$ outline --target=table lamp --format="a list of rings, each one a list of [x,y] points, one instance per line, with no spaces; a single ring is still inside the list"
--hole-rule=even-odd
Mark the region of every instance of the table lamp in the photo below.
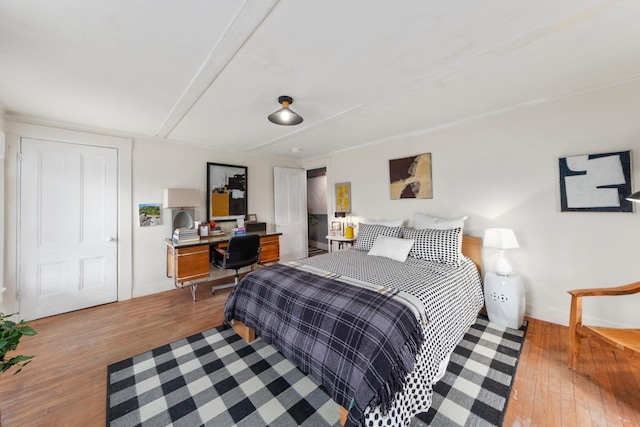
[[[509,229],[487,229],[484,234],[483,243],[483,247],[489,247],[498,249],[499,256],[494,266],[494,271],[499,275],[508,276],[513,270],[510,264],[504,256],[504,250],[507,249],[518,248],[519,246],[513,230]]]
[[[163,207],[172,210],[172,234],[175,229],[181,227],[192,228],[194,224],[194,209],[184,209],[187,208],[194,208],[200,206],[200,191],[197,189],[185,189],[165,188],[163,196]]]
[[[504,256],[504,250],[519,247],[515,234],[511,229],[487,229],[484,235],[483,246],[498,249],[499,257],[494,266],[494,271],[489,271],[485,274],[484,283],[485,305],[490,321],[515,329],[520,328],[524,322],[525,306],[525,292],[522,278],[517,274],[512,274],[513,269]]]

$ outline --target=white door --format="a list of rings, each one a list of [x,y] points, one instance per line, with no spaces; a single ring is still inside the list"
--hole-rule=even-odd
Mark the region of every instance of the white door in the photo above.
[[[21,144],[20,187],[19,273],[20,311],[21,317],[30,320],[116,301],[117,297],[117,149],[22,138]]]
[[[307,238],[307,220],[306,185],[306,172],[302,169],[275,167],[274,172],[275,221],[277,232],[281,232],[280,241],[280,261],[288,261],[306,258],[308,249]]]

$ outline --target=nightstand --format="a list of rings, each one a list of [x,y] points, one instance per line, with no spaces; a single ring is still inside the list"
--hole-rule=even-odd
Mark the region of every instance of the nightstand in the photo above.
[[[492,322],[515,329],[519,329],[522,325],[524,321],[525,303],[525,295],[524,286],[521,278],[518,274],[503,275],[499,275],[493,272],[485,273],[484,284],[485,305],[490,321]]]
[[[343,249],[344,245],[347,244],[353,246],[353,244],[356,240],[356,238],[349,238],[342,236],[335,236],[327,235],[326,238],[328,242],[328,252],[332,252],[333,243],[334,241],[338,243],[338,250]]]

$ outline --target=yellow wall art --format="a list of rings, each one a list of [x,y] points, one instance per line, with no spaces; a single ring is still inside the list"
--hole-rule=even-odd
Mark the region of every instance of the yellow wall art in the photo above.
[[[336,212],[340,212],[351,213],[351,195],[350,182],[344,182],[335,184],[336,194]]]

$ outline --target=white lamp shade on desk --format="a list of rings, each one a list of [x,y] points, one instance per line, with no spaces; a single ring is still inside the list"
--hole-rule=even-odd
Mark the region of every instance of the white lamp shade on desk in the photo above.
[[[519,246],[513,230],[509,229],[486,229],[483,240],[483,246],[498,249],[499,257],[494,267],[494,270],[497,274],[506,276],[510,274],[513,270],[511,266],[504,256],[504,250],[509,249],[518,248]]]
[[[164,208],[173,209],[181,209],[187,207],[196,207],[200,206],[200,191],[197,189],[176,189],[166,188],[164,191],[163,204]]]

